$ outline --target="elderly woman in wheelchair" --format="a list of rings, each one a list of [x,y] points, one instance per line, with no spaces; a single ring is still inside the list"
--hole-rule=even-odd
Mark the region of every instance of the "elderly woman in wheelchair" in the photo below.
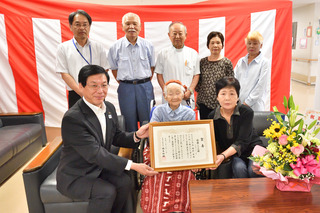
[[[141,207],[143,212],[186,212],[186,213],[190,212],[190,203],[188,193],[188,181],[195,179],[195,177],[191,170],[185,170],[183,171],[161,172],[157,175],[153,177],[145,177],[142,187],[141,194]],[[179,80],[171,80],[166,83],[164,90],[165,96],[167,103],[157,106],[153,111],[150,122],[184,121],[187,120],[195,120],[195,112],[190,107],[182,105],[181,104],[186,88]],[[150,164],[150,150],[148,144],[143,151],[144,164]]]

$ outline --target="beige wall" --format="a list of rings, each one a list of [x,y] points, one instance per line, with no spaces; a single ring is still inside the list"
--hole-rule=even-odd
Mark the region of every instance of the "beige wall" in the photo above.
[[[292,21],[298,23],[297,28],[296,49],[292,49],[292,58],[316,59],[318,58],[318,54],[320,54],[320,35],[316,35],[315,29],[320,25],[319,21],[320,17],[320,2],[315,3],[311,4],[305,6],[293,9],[293,16]],[[299,61],[292,60],[292,78],[298,80],[305,82],[303,83],[314,84],[316,77],[317,73],[317,61],[309,61],[297,60]],[[300,39],[307,39],[307,48],[305,49],[300,48]],[[306,32],[308,26],[312,26],[312,37],[307,37]]]

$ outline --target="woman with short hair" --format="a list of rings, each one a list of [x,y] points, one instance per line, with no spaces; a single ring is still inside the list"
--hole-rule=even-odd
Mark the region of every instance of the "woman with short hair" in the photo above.
[[[265,111],[267,106],[267,100],[270,96],[270,89],[269,89],[271,70],[271,64],[269,60],[262,55],[261,50],[263,43],[263,38],[261,34],[257,31],[249,32],[245,40],[246,48],[248,53],[245,57],[240,58],[235,68],[235,77],[239,80],[241,87],[241,95],[239,96],[241,103],[250,107],[255,111]]]
[[[258,177],[253,171],[251,167],[253,162],[248,159],[255,145],[259,145],[263,146],[262,142],[253,127],[253,118],[254,114],[251,108],[238,102],[239,98],[240,85],[238,80],[233,77],[226,77],[219,80],[216,84],[217,98],[219,105],[216,109],[209,114],[209,118],[214,119],[214,125],[215,137],[217,148],[217,159],[216,163],[218,167],[212,169],[219,169],[220,164],[225,160],[228,159],[232,160],[232,172],[234,178],[239,178]]]
[[[221,51],[224,47],[224,37],[222,33],[213,31],[208,34],[207,39],[207,47],[210,51],[211,55],[200,60],[200,78],[198,83],[195,89],[198,93],[197,98],[197,105],[199,109],[200,115],[200,119],[207,119],[209,114],[213,109],[217,107],[218,103],[216,99],[217,96],[214,84],[220,79],[226,76],[234,76],[233,67],[232,62],[227,58],[221,55]]]

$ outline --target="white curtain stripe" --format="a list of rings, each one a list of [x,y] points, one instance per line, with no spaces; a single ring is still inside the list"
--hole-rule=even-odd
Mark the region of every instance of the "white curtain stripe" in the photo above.
[[[36,63],[39,85],[39,92],[45,114],[45,125],[47,126],[60,127],[62,118],[64,113],[67,109],[68,103],[67,105],[66,89],[65,85],[60,75],[55,72],[55,59],[56,55],[57,47],[61,41],[61,29],[59,20],[33,18],[33,27],[35,50],[36,59]]]
[[[199,52],[200,58],[203,58],[210,55],[210,52],[208,48],[207,47],[207,38],[208,34],[212,31],[217,31],[223,34],[225,38],[225,17],[217,17],[219,18],[200,19],[199,20]],[[221,50],[221,55],[225,56],[224,55],[224,49]]]
[[[261,51],[264,56],[269,59],[271,64],[272,64],[272,60],[273,54],[272,56],[275,31],[275,26],[276,10],[268,10],[270,11],[265,11],[253,13],[251,15],[251,31],[259,31],[262,35],[264,39],[263,44],[262,50]],[[272,69],[268,77],[268,81],[266,90],[268,91],[268,95],[266,98],[266,102],[265,109],[268,110],[270,109],[270,103],[271,81],[271,77]]]
[[[9,64],[8,55],[8,48],[6,34],[5,20],[5,16],[2,14],[0,14],[0,68],[1,66],[0,75],[0,83],[1,81],[0,88],[0,112],[4,113],[11,112],[16,112],[18,111],[16,95],[15,86],[15,82],[13,74],[11,68]]]

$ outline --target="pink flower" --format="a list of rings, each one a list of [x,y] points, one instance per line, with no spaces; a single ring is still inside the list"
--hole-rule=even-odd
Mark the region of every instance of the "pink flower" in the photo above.
[[[304,151],[304,147],[300,144],[297,146],[291,147],[291,149],[290,149],[292,153],[298,157],[299,157],[300,154]]]
[[[284,146],[287,145],[288,141],[287,140],[288,136],[286,135],[281,135],[279,138],[279,144]]]

